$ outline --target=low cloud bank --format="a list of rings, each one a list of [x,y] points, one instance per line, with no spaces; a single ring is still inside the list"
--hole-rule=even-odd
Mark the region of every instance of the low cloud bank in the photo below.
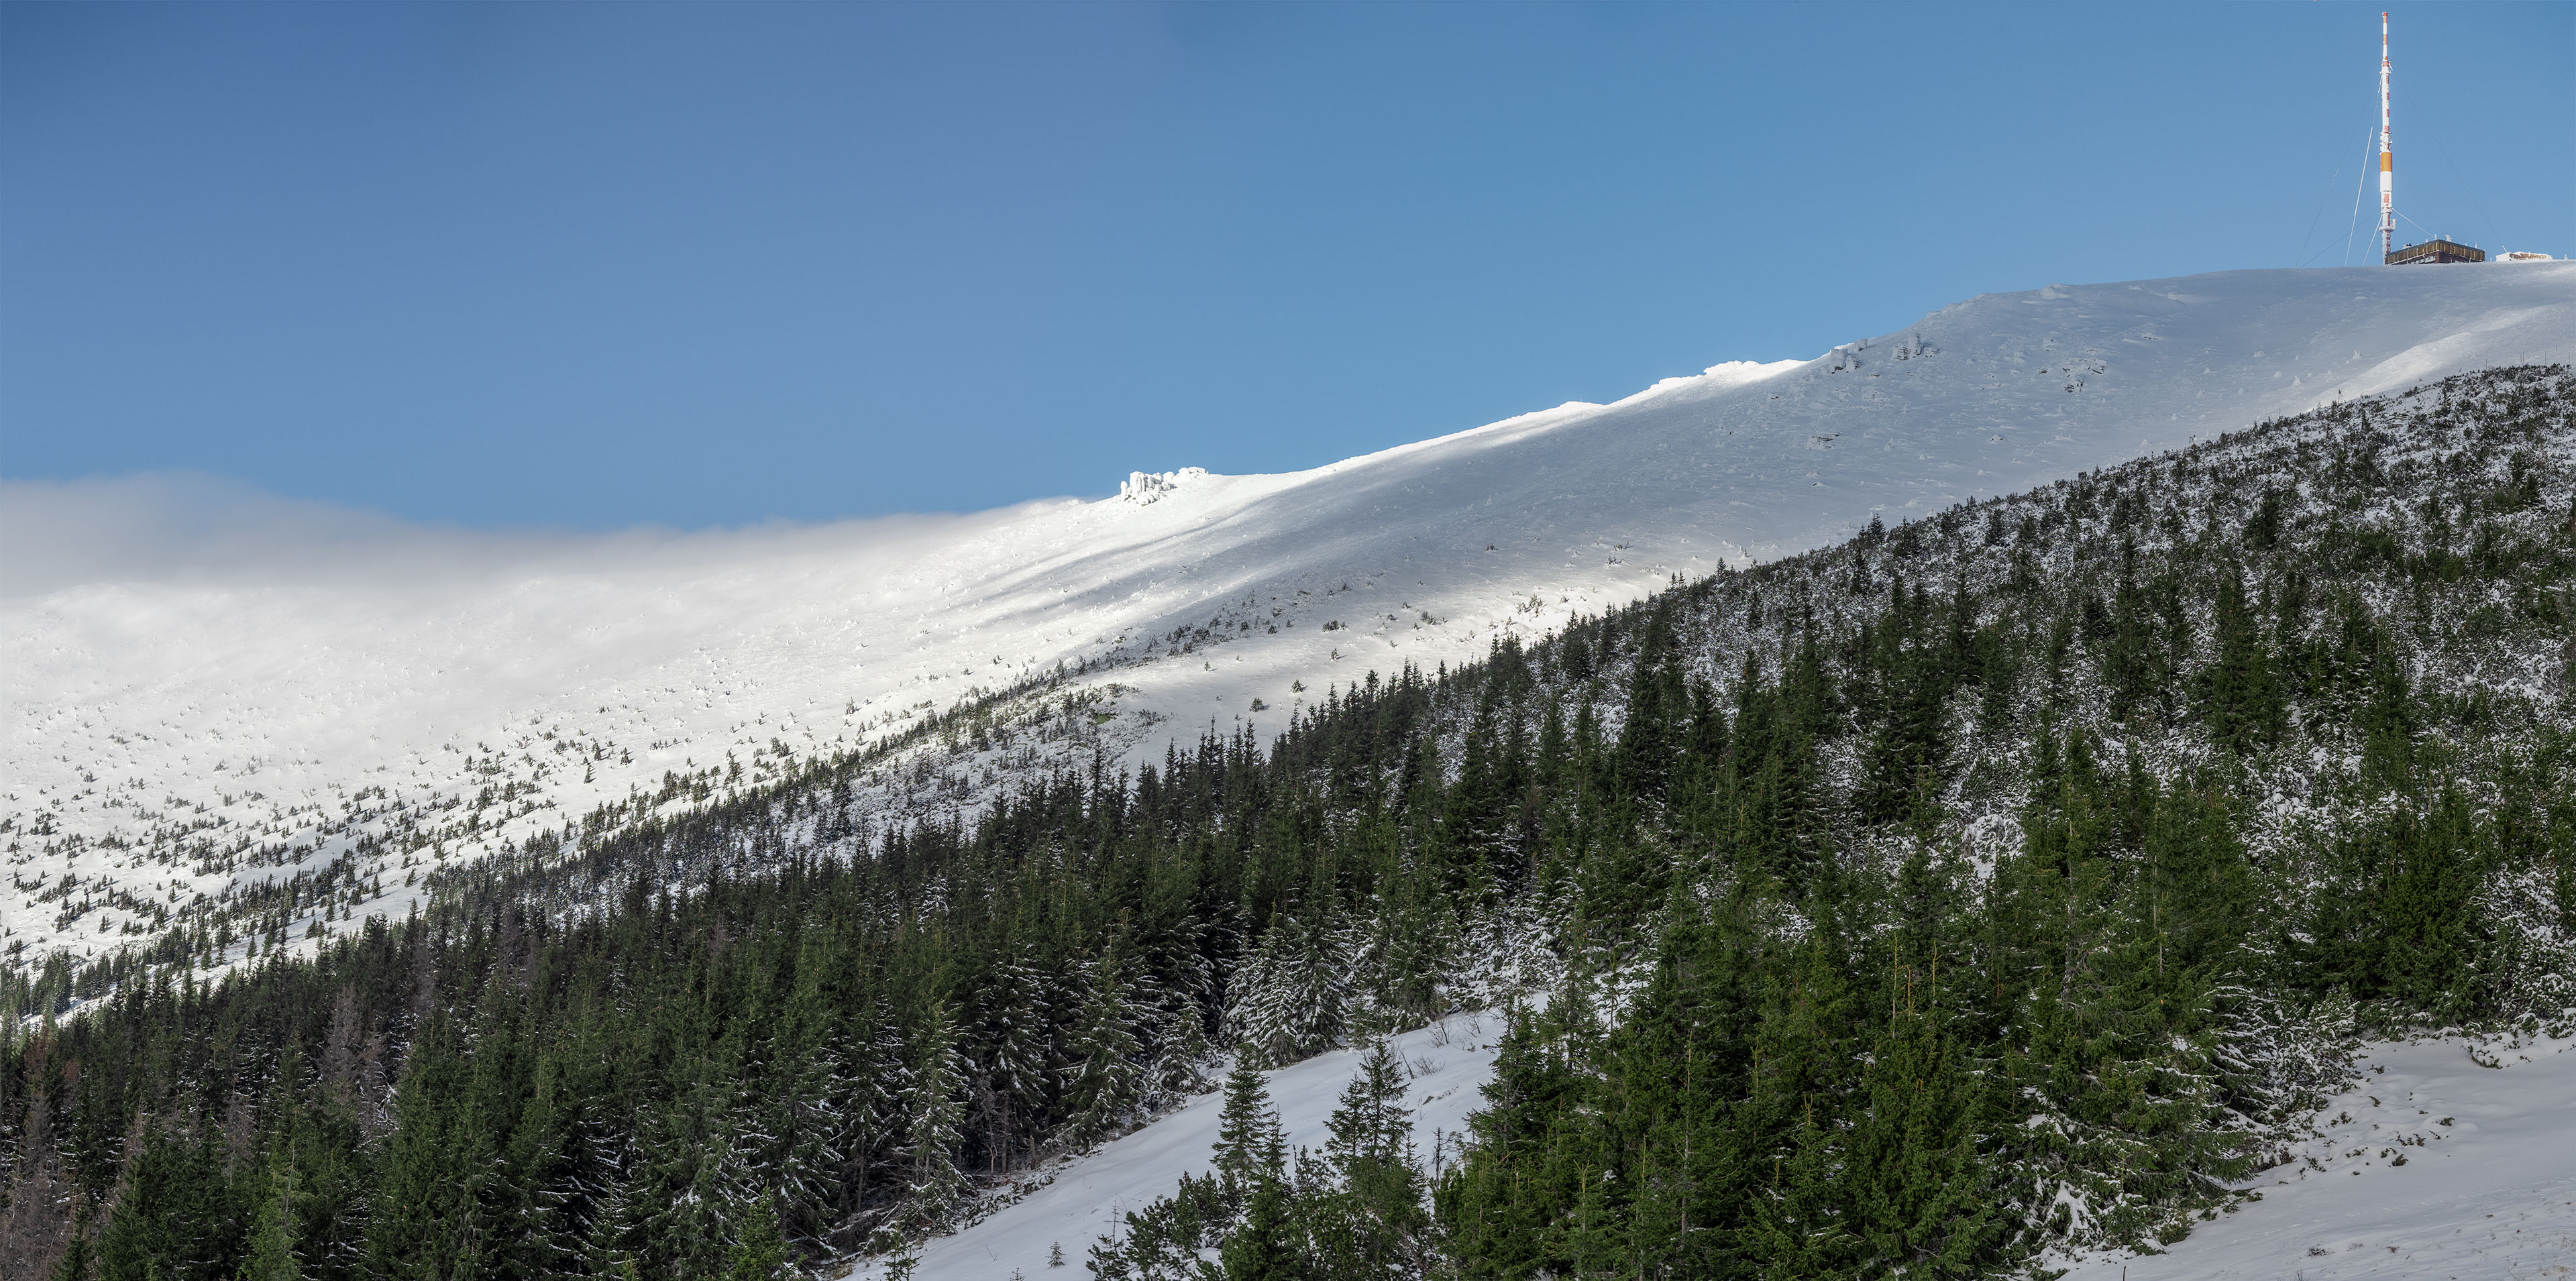
[[[637,570],[684,571],[785,554],[899,552],[907,546],[962,537],[1054,500],[968,515],[902,515],[819,523],[778,522],[746,527],[690,531],[644,528],[602,533],[537,530],[491,531],[422,524],[326,502],[280,497],[224,478],[192,473],[153,473],[65,482],[0,480],[0,598],[23,601],[86,585],[123,584],[374,586],[394,593],[523,576],[614,576]]]

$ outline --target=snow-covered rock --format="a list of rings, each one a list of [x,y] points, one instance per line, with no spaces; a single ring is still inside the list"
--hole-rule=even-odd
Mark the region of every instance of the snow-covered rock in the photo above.
[[[1131,472],[1128,479],[1122,482],[1119,499],[1139,505],[1149,504],[1187,483],[1206,477],[1210,474],[1204,467],[1185,467],[1176,471],[1159,473]]]

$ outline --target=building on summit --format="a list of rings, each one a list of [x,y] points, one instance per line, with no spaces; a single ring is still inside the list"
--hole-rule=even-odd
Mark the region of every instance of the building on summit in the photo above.
[[[2444,238],[2437,238],[2414,245],[2390,250],[2384,254],[2384,265],[2476,263],[2485,261],[2487,256],[2483,250]]]

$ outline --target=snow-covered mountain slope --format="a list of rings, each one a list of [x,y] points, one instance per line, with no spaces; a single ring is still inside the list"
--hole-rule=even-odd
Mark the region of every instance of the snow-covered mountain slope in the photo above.
[[[2318,1134],[2285,1164],[2248,1181],[2263,1198],[2196,1229],[2166,1254],[2105,1256],[2075,1265],[2066,1281],[2251,1281],[2262,1279],[2418,1278],[2424,1281],[2480,1281],[2576,1275],[2576,1068],[2576,1040],[2482,1043],[2444,1038],[2371,1046],[2361,1058],[2362,1084],[2334,1100],[2313,1120]]]
[[[1371,672],[1475,658],[1506,633],[1536,634],[1690,575],[1833,542],[1881,511],[1892,521],[1976,494],[2004,493],[2285,413],[2478,367],[2576,358],[2576,263],[2248,272],[1982,296],[1812,361],[1722,365],[1607,405],[1573,404],[1295,474],[1138,473],[1113,500],[1040,502],[977,516],[678,537],[559,541],[441,562],[395,544],[312,568],[260,566],[60,582],[5,600],[5,838],[12,882],[0,899],[10,956],[96,952],[241,907],[246,888],[305,873],[293,897],[256,903],[269,928],[293,939],[321,918],[394,910],[422,868],[480,856],[613,805],[620,820],[750,786],[999,690],[1021,690],[996,734],[883,774],[870,802],[888,818],[968,806],[1013,776],[1109,751],[1130,764],[1158,757],[1172,736],[1282,723],[1287,710]]]
[[[1069,1268],[1080,1268],[1097,1238],[1122,1231],[1123,1215],[1175,1191],[1181,1174],[1207,1174],[1218,1135],[1221,1094],[1206,1093],[1130,1135],[1031,1175],[1019,1197],[954,1234],[934,1238],[918,1248],[912,1281],[1001,1281],[1016,1275],[1034,1281],[1044,1275],[1087,1275],[1049,1272],[1049,1258],[1059,1247]],[[1411,1073],[1405,1100],[1421,1166],[1428,1171],[1456,1158],[1468,1113],[1482,1106],[1481,1086],[1490,1078],[1502,1019],[1469,1014],[1389,1039],[1390,1047]],[[1365,1047],[1329,1052],[1267,1074],[1267,1086],[1289,1147],[1321,1151],[1328,1136],[1327,1122],[1365,1051]],[[884,1277],[891,1258],[867,1259],[847,1275],[855,1281]],[[1015,1189],[1005,1187],[988,1195],[1008,1201]]]

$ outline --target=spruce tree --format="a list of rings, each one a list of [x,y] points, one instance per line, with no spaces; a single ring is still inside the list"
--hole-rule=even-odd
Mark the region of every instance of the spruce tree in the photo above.
[[[1294,1199],[1276,1171],[1266,1172],[1259,1176],[1251,1190],[1242,1222],[1227,1236],[1218,1253],[1223,1281],[1305,1281],[1314,1275],[1304,1255]]]
[[[1068,1116],[1058,1133],[1058,1143],[1075,1148],[1116,1132],[1139,1107],[1143,1073],[1134,1015],[1125,996],[1125,983],[1114,939],[1105,954],[1090,966],[1091,976],[1070,1051],[1074,1063],[1067,1070],[1062,1102]]]
[[[239,1273],[240,1281],[299,1281],[303,1274],[293,1238],[293,1208],[295,1181],[291,1168],[279,1168],[270,1173],[271,1191],[261,1198],[250,1236],[248,1254]]]
[[[1403,1104],[1407,1083],[1403,1066],[1383,1039],[1366,1052],[1327,1123],[1329,1136],[1320,1173],[1331,1189],[1308,1214],[1326,1220],[1327,1229],[1316,1232],[1323,1269],[1332,1276],[1355,1279],[1421,1276],[1426,1259],[1424,1235],[1428,1225],[1423,1182],[1411,1141],[1412,1126]]]
[[[1285,1160],[1284,1138],[1276,1112],[1271,1109],[1265,1074],[1240,1058],[1225,1077],[1215,1166],[1229,1200],[1239,1204],[1257,1182],[1276,1177]]]
[[[754,1197],[738,1216],[734,1229],[734,1242],[723,1275],[725,1281],[778,1281],[787,1274],[789,1257],[786,1241],[781,1233],[778,1217],[765,1198]]]
[[[968,1190],[967,1180],[956,1159],[963,1131],[965,1070],[953,1023],[944,1007],[932,1009],[914,1032],[911,1073],[904,1092],[904,1172],[902,1229],[917,1232],[933,1231],[945,1224]]]
[[[1932,1014],[1908,1010],[1901,1013],[1880,1038],[1859,1087],[1862,1103],[1847,1141],[1844,1197],[1863,1275],[1887,1272],[1940,1277],[1975,1277],[2009,1261],[2000,1248],[2006,1235],[1997,1203],[1999,1188],[1986,1154],[1980,1152],[1983,1093],[1965,1071],[1960,1052]]]

